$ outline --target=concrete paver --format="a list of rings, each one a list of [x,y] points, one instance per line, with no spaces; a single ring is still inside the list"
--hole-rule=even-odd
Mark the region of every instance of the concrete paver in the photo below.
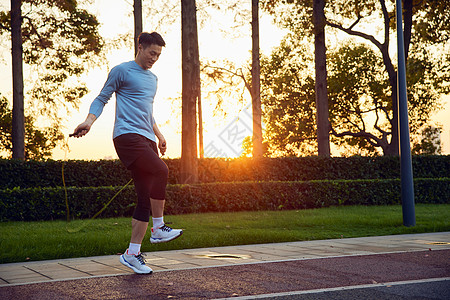
[[[93,274],[88,273],[78,269],[74,269],[70,267],[63,264],[57,263],[52,263],[48,264],[41,264],[28,267],[31,270],[44,276],[52,279],[65,278],[77,278],[93,276]]]
[[[197,268],[200,266],[198,265],[187,263],[179,263],[181,264],[176,264],[165,267],[163,266],[157,266],[149,264],[148,264],[152,269],[154,272],[163,271],[177,270],[192,269]]]
[[[101,275],[107,275],[112,273],[113,272],[118,273],[116,272],[121,270],[111,266],[98,263],[94,260],[90,260],[88,261],[76,263],[67,262],[61,263],[61,266],[63,266],[77,270],[81,270],[79,271],[92,275],[90,276]]]
[[[156,272],[172,270],[192,269],[219,266],[230,266],[242,264],[311,259],[323,257],[364,255],[414,251],[450,249],[450,231],[441,233],[432,233],[371,237],[337,239],[333,240],[306,241],[257,245],[245,245],[207,248],[151,252],[147,253],[146,262]],[[120,263],[118,255],[105,256],[18,263],[0,264],[0,287],[21,284],[114,275],[124,275],[134,273]]]

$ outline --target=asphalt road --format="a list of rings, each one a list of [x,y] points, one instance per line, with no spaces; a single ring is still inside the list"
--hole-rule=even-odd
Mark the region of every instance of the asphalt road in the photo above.
[[[0,287],[0,299],[212,299],[234,297],[244,299],[262,298],[271,299],[450,299],[450,250],[438,250],[400,253],[313,259],[239,265],[233,266],[155,272],[151,275],[129,275],[64,281]]]
[[[360,299],[379,299],[400,300],[423,299],[437,299],[446,300],[450,299],[450,284],[448,280],[433,280],[430,282],[421,282],[407,283],[403,282],[394,284],[388,284],[384,286],[372,287],[362,286],[308,291],[302,291],[264,295],[241,297],[232,298],[241,300],[248,299],[281,300],[337,300]]]

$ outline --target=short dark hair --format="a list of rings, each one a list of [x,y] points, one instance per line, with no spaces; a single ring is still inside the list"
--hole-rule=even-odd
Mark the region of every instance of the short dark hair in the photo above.
[[[166,44],[164,40],[161,36],[161,35],[156,32],[149,33],[147,32],[142,32],[138,37],[138,44],[142,44],[144,48],[153,44],[160,45],[158,46],[164,47]]]

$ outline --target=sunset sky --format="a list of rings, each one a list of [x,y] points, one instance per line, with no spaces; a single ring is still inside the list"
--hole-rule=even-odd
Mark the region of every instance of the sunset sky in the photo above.
[[[158,76],[158,88],[154,106],[155,118],[168,143],[166,157],[175,158],[181,156],[181,100],[172,100],[181,96],[181,32],[180,17],[174,18],[175,22],[169,26],[159,28],[156,24],[157,20],[148,20],[144,13],[143,29],[150,32],[155,30],[161,33],[167,43],[159,60],[151,70]],[[231,39],[221,31],[225,29],[232,32],[228,27],[235,25],[232,14],[216,12],[213,16],[214,21],[208,21],[199,27],[199,47],[201,59],[216,60],[227,59],[239,65],[251,60],[251,34],[250,19],[247,26],[241,26]],[[252,108],[247,106],[251,99],[246,95],[247,102],[237,108],[231,101],[225,106],[227,117],[218,116],[214,117],[212,113],[215,104],[207,99],[203,101],[204,140],[205,152],[207,147],[220,149],[230,157],[234,157],[239,150],[239,141],[224,143],[224,134],[229,126],[240,125],[240,139],[251,134],[251,120],[249,114]],[[94,124],[87,136],[79,139],[69,139],[69,153],[59,148],[54,151],[53,159],[84,159],[93,160],[107,158],[117,158],[112,142],[112,133],[114,118],[115,96],[113,96],[100,117]],[[80,123],[84,121],[92,101],[100,91],[106,79],[109,70],[116,65],[133,59],[134,51],[131,47],[110,51],[107,55],[107,65],[90,70],[82,79],[87,83],[90,93],[81,99],[79,111],[74,110],[64,124],[66,137]],[[107,40],[114,39],[117,34],[133,34],[132,0],[94,0],[88,8],[90,12],[95,14],[101,24],[100,33]],[[260,13],[260,40],[262,53],[268,55],[274,47],[278,45],[284,32],[272,24],[272,17]],[[11,100],[12,81],[11,76],[10,49],[3,43],[1,47],[0,66],[0,92]],[[444,98],[445,109],[434,116],[432,120],[445,126],[441,137],[443,154],[450,154],[450,96]],[[0,9],[10,9],[10,0],[0,0]],[[30,69],[24,68],[25,80]],[[251,9],[251,1],[247,0],[248,8]]]

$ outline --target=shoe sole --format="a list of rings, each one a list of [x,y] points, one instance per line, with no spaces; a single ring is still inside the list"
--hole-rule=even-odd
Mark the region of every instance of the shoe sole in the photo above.
[[[139,270],[129,263],[123,258],[123,255],[121,255],[119,261],[124,265],[132,269],[135,273],[140,274],[152,274],[153,271],[151,269],[150,272],[144,272]]]
[[[180,231],[180,234],[169,239],[162,239],[152,238],[151,236],[150,241],[153,244],[168,242],[173,240],[179,237],[183,234],[183,231]]]

